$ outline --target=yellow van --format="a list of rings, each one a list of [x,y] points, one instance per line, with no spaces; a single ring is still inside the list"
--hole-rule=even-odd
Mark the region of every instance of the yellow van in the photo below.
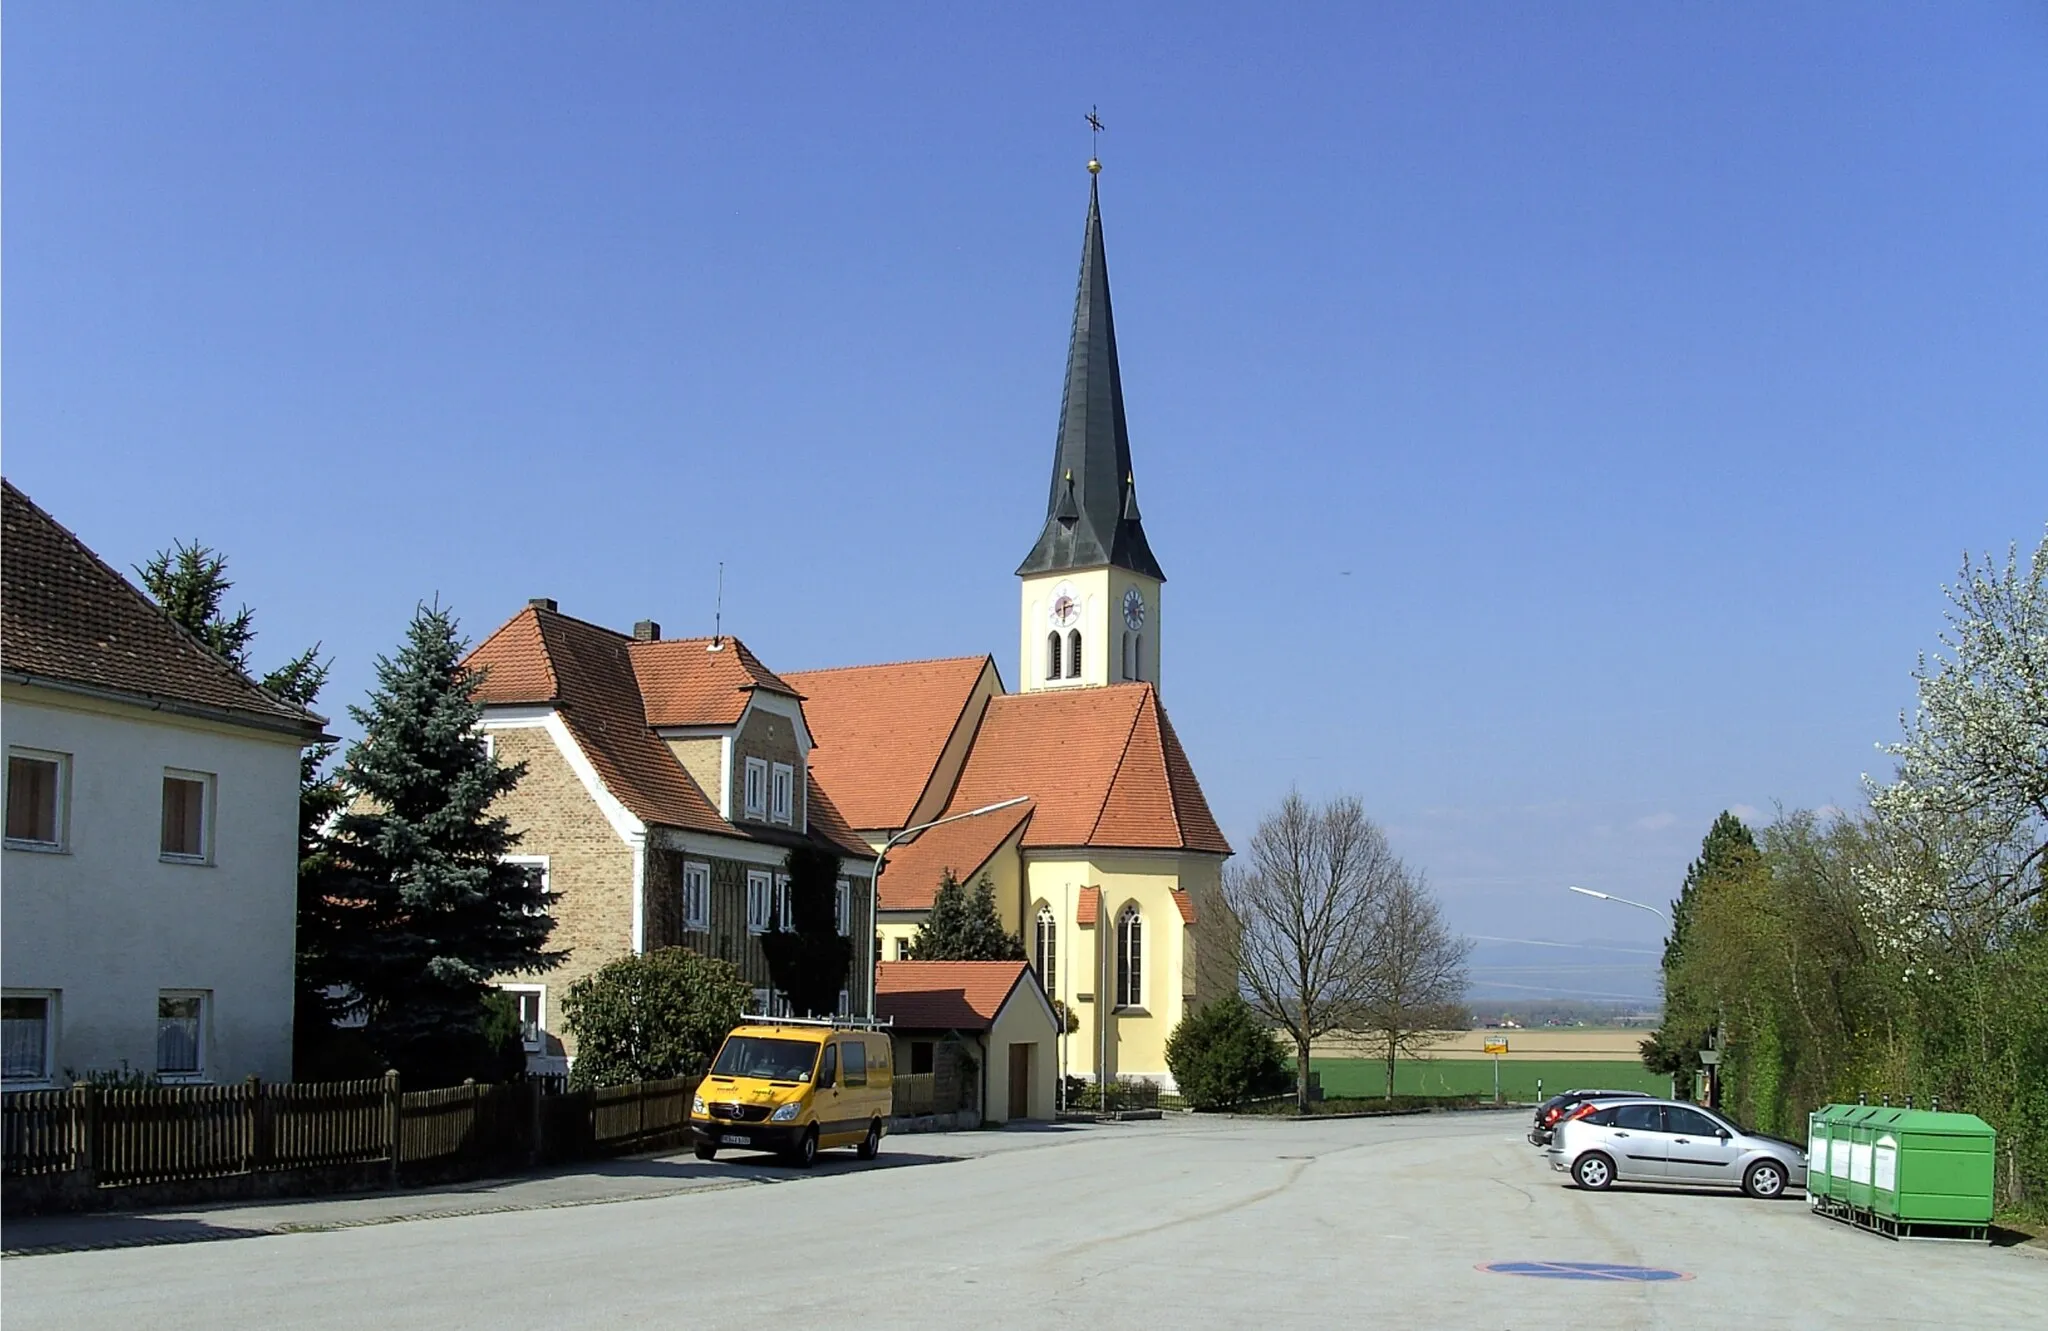
[[[712,1160],[722,1148],[774,1151],[798,1167],[811,1167],[819,1150],[853,1145],[862,1159],[875,1158],[892,1106],[892,1073],[889,1034],[866,1026],[818,1020],[753,1019],[731,1031],[697,1090],[692,1108],[691,1125],[697,1159]]]

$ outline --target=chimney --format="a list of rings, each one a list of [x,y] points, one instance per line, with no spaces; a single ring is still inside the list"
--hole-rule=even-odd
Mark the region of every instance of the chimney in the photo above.
[[[541,609],[555,613],[558,609],[557,603],[553,598],[539,597],[528,599],[527,604],[529,608]]]
[[[661,637],[661,628],[657,621],[650,620],[640,620],[633,625],[632,636],[636,641],[655,641]]]

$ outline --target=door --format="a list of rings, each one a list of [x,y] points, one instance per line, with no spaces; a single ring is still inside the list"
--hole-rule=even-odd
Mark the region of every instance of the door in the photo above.
[[[1613,1124],[1608,1133],[1610,1148],[1616,1156],[1617,1176],[1622,1179],[1659,1180],[1667,1177],[1667,1140],[1663,1107],[1653,1104],[1626,1104],[1615,1107]]]
[[[1013,1121],[1030,1118],[1030,1078],[1032,1046],[1027,1043],[1012,1043],[1009,1047],[1009,1105],[1008,1118]]]
[[[1666,1126],[1671,1139],[1669,1144],[1668,1175],[1671,1179],[1733,1186],[1740,1183],[1738,1168],[1740,1153],[1721,1125],[1697,1110],[1670,1105],[1666,1110]]]

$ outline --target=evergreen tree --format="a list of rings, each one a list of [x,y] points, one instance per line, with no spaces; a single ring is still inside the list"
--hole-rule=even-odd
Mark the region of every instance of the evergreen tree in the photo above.
[[[525,764],[501,765],[475,732],[483,708],[474,700],[480,677],[460,667],[464,645],[448,610],[421,606],[396,657],[377,659],[378,684],[366,707],[349,709],[365,734],[347,753],[342,776],[352,808],[337,818],[313,895],[317,903],[309,947],[311,982],[342,987],[366,1021],[363,1036],[384,1060],[414,1082],[457,1082],[493,1058],[484,1038],[485,1000],[495,975],[551,970],[566,954],[545,948],[553,926],[543,885],[521,867],[503,863],[518,839],[489,807],[522,779]]]
[[[816,847],[793,847],[785,861],[791,930],[779,928],[763,935],[760,941],[774,987],[787,999],[797,1016],[833,1015],[837,1009],[839,991],[846,986],[853,955],[853,940],[840,932],[836,904],[840,860],[836,853]]]
[[[1231,1109],[1258,1098],[1285,1093],[1293,1078],[1287,1055],[1275,1033],[1238,993],[1230,993],[1184,1017],[1170,1037],[1165,1050],[1166,1061],[1180,1092],[1194,1110]]]
[[[1663,956],[1665,1011],[1663,1026],[1639,1044],[1643,1063],[1651,1071],[1684,1078],[1700,1070],[1699,1051],[1705,1048],[1720,1016],[1687,980],[1687,944],[1692,926],[1704,902],[1715,892],[1746,881],[1765,870],[1763,856],[1749,827],[1730,811],[1720,813],[1704,838],[1700,856],[1689,865],[1678,898],[1672,903],[1671,926]]]
[[[1668,976],[1676,969],[1683,956],[1686,933],[1701,894],[1716,884],[1737,880],[1751,874],[1763,861],[1751,829],[1730,811],[1722,811],[1703,840],[1700,856],[1688,866],[1679,897],[1672,903],[1671,928],[1664,953],[1663,968]]]
[[[175,541],[172,550],[160,551],[136,571],[152,598],[177,622],[210,649],[244,672],[249,670],[248,645],[254,637],[253,612],[245,604],[232,617],[221,613],[225,597],[234,584],[226,575],[227,557],[195,540],[189,545]]]
[[[1026,956],[1021,940],[1004,929],[994,898],[993,886],[985,874],[971,890],[960,884],[949,868],[943,874],[931,908],[911,941],[912,960],[1024,960]]]

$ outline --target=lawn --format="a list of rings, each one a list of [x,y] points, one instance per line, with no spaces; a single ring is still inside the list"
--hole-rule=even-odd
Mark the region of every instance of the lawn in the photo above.
[[[1499,1067],[1501,1093],[1508,1100],[1532,1101],[1538,1098],[1536,1081],[1541,1080],[1543,1096],[1578,1087],[1627,1090],[1669,1095],[1670,1079],[1633,1062],[1582,1060],[1501,1060]],[[1396,1093],[1403,1095],[1477,1095],[1490,1099],[1494,1088],[1493,1059],[1401,1059],[1396,1068]],[[1385,1094],[1385,1064],[1372,1059],[1313,1059],[1310,1066],[1320,1073],[1324,1094],[1331,1097],[1378,1096]]]

